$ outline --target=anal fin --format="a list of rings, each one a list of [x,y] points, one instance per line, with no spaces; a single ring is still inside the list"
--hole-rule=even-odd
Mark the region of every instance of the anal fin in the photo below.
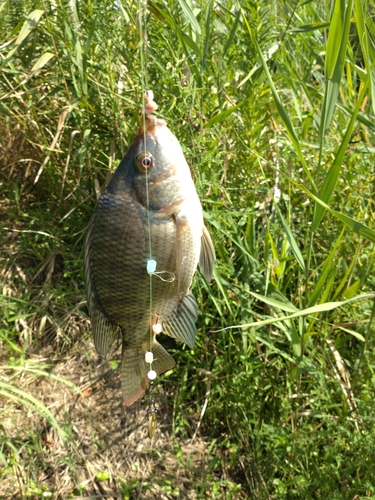
[[[143,395],[148,385],[149,381],[147,374],[150,369],[150,365],[145,360],[146,347],[140,346],[136,347],[123,347],[121,370],[121,382],[124,401],[126,406],[130,406]],[[156,371],[158,375],[172,368],[175,364],[173,357],[169,355],[167,351],[154,339],[152,349],[154,357],[154,361],[151,368]]]
[[[198,306],[195,297],[190,291],[180,302],[176,310],[171,313],[168,317],[163,320],[163,332],[176,339],[187,344],[191,349],[194,345],[196,333],[197,310]]]
[[[172,356],[166,351],[162,345],[157,342],[154,337],[153,346],[153,354],[154,360],[152,366],[157,373],[159,375],[164,372],[171,369],[175,366],[175,362]]]

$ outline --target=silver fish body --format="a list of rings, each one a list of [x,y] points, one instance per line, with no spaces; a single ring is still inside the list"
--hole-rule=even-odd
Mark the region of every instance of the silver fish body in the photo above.
[[[173,367],[174,360],[157,341],[152,329],[153,325],[160,325],[165,333],[193,347],[195,337],[197,304],[190,290],[193,277],[198,263],[203,274],[210,281],[215,255],[211,239],[204,225],[201,205],[188,166],[177,138],[171,133],[163,120],[150,116],[139,133],[106,189],[101,195],[90,222],[85,245],[85,276],[88,305],[96,349],[100,355],[106,356],[119,327],[122,335],[122,353],[121,380],[125,403],[128,407],[143,394],[148,384],[147,373],[151,366],[145,362],[145,351],[152,350],[154,357],[152,368],[159,374]],[[150,275],[147,269],[149,260],[157,262],[155,272]]]

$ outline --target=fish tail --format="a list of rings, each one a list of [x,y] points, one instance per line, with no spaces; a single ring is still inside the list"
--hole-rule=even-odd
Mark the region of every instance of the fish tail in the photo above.
[[[145,353],[147,349],[142,346],[133,347],[123,346],[121,370],[121,380],[124,402],[127,407],[131,405],[143,395],[149,382],[147,374],[150,369],[150,365],[145,360]],[[154,338],[153,343],[153,349],[154,361],[152,364],[152,368],[158,375],[170,369],[175,365],[175,361],[159,343]]]

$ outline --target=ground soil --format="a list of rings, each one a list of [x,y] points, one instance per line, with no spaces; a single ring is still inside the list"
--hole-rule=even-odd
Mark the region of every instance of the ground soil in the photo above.
[[[198,498],[195,484],[202,482],[207,456],[206,442],[198,436],[193,439],[177,439],[172,437],[172,408],[161,387],[155,391],[158,407],[158,425],[153,440],[148,437],[148,405],[146,396],[129,408],[125,408],[121,396],[119,377],[110,364],[99,359],[89,340],[76,347],[74,353],[56,362],[51,373],[76,385],[71,387],[51,377],[37,377],[21,370],[10,381],[4,372],[3,379],[8,380],[36,398],[52,412],[61,428],[67,430],[69,454],[55,427],[50,425],[36,412],[5,399],[0,400],[3,431],[9,440],[18,443],[25,439],[25,454],[40,444],[41,450],[29,458],[29,470],[16,470],[17,466],[13,467],[13,473],[0,484],[0,498],[19,499],[34,495],[21,490],[26,487],[27,477],[33,476],[45,490],[54,492],[54,498],[138,498],[143,499]],[[32,356],[32,361],[41,365],[50,360],[51,348],[46,348],[43,352]],[[30,443],[31,434],[36,440],[34,444]],[[14,480],[19,475],[19,482]]]

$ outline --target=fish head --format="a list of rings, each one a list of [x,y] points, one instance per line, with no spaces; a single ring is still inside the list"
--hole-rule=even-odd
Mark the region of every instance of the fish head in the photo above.
[[[195,192],[194,186],[189,168],[178,140],[167,126],[165,121],[149,114],[146,119],[131,147],[115,175],[114,179],[126,176],[125,182],[128,188],[131,184],[132,193],[140,204],[155,212],[168,211],[168,207],[175,207],[181,202]]]

